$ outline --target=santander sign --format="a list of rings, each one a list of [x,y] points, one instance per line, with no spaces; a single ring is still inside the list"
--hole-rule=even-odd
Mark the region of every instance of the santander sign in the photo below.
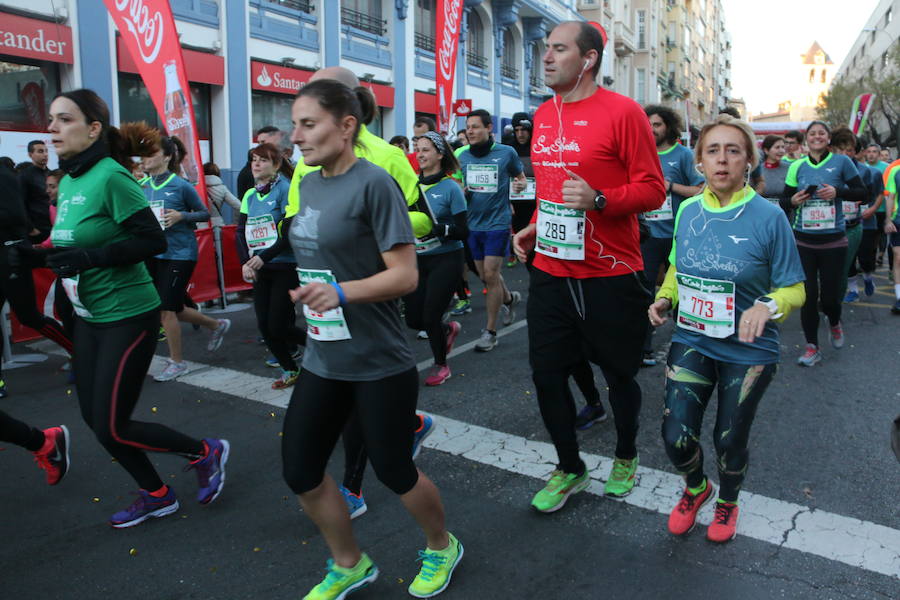
[[[142,60],[148,64],[154,63],[158,56],[164,37],[163,17],[160,12],[156,10],[152,15],[143,0],[115,0],[114,7],[119,13],[119,17],[133,37]]]

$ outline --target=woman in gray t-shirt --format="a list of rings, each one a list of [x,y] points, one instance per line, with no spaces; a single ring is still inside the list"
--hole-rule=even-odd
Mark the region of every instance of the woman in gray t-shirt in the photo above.
[[[784,188],[786,175],[790,164],[782,159],[785,154],[785,141],[781,136],[773,135],[767,135],[763,141],[762,148],[764,155],[762,172],[764,183],[764,189],[761,193],[762,196],[777,204]]]
[[[379,479],[397,494],[425,533],[427,549],[421,554],[422,570],[409,587],[412,595],[427,598],[443,590],[463,553],[462,545],[446,529],[439,491],[412,461],[413,431],[419,377],[405,336],[396,299],[415,290],[418,278],[413,235],[405,200],[389,173],[354,154],[360,124],[374,108],[374,101],[366,88],[351,89],[336,81],[319,78],[301,89],[292,107],[293,141],[300,147],[305,164],[323,167],[300,180],[300,207],[291,224],[289,238],[296,257],[301,286],[290,293],[294,301],[303,305],[308,335],[307,349],[285,418],[282,451],[285,479],[321,532],[332,553],[327,575],[310,596],[339,596],[377,579],[378,569],[356,544],[344,498],[325,468],[339,436],[354,411],[369,457]]]

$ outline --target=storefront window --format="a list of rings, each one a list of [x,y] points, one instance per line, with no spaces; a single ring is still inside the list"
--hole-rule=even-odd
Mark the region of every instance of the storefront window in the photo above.
[[[0,55],[0,130],[12,131],[43,132],[47,131],[49,105],[53,98],[59,91],[59,66],[55,63],[18,59],[14,62]]]
[[[144,121],[157,128],[162,128],[162,124],[145,85],[137,75],[119,73],[119,109],[121,122]],[[208,85],[203,84],[191,83],[190,87],[195,116],[200,140],[211,140],[210,104],[210,90]]]
[[[378,137],[383,137],[383,111],[384,109],[380,107],[376,107],[374,113],[373,119],[371,123],[367,127],[370,133],[371,133]]]
[[[261,128],[267,126],[274,126],[289,133],[293,130],[291,122],[291,108],[294,101],[294,95],[277,94],[254,91],[251,98],[252,108],[252,131],[254,135]]]

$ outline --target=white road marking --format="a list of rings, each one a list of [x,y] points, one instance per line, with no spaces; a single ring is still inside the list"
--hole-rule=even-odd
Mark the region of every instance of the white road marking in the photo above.
[[[900,577],[900,530],[874,523],[819,510],[742,490],[738,534],[778,546],[792,549],[888,576]],[[556,467],[556,453],[553,445],[481,427],[438,415],[434,415],[436,430],[423,444],[428,447],[486,465],[544,481]],[[291,390],[271,390],[272,378],[188,361],[188,372],[178,378],[178,382],[286,409],[290,398]],[[678,500],[684,481],[673,473],[639,466],[637,484],[632,493],[621,501],[645,509],[667,515]],[[602,497],[604,478],[611,468],[613,459],[601,455],[581,453],[583,460],[592,472],[591,483],[586,492]],[[701,510],[697,521],[705,525],[711,522],[713,510],[711,502]],[[156,373],[164,368],[164,357],[155,356],[149,372]],[[31,345],[40,351],[55,353],[58,348],[42,341]],[[497,336],[511,333],[525,326],[525,321],[519,321],[499,332]],[[474,341],[453,350],[451,357],[474,347]],[[418,365],[420,372],[431,365],[433,361],[424,361]]]

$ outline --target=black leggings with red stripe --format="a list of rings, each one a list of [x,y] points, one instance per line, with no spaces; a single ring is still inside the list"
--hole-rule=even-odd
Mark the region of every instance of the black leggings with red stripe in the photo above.
[[[132,421],[131,416],[137,402],[156,347],[160,323],[159,310],[110,323],[91,323],[76,317],[75,330],[75,352],[73,362],[80,408],[85,422],[94,432],[98,440],[135,480],[142,489],[153,491],[160,489],[163,484],[145,451],[172,452],[193,458],[202,456],[204,452],[202,441],[187,436],[160,424]]]
[[[45,316],[38,308],[33,278],[30,270],[23,269],[13,272],[4,264],[6,259],[0,259],[4,262],[0,264],[0,308],[8,299],[12,311],[21,324],[32,329],[61,346],[67,352],[71,354],[73,350],[72,341],[65,331],[62,325],[53,319]],[[0,335],[0,354],[3,350],[4,336]],[[0,379],[2,379],[2,371],[0,371]]]

